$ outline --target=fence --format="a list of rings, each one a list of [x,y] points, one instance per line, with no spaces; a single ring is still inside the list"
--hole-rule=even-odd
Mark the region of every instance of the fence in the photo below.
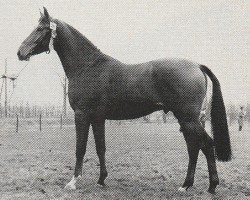
[[[27,103],[26,105],[21,104],[19,105],[14,105],[10,106],[10,104],[7,108],[7,117],[12,118],[16,117],[17,113],[18,115],[19,116],[25,118],[33,118],[38,117],[41,113],[42,115],[43,116],[48,118],[55,117],[60,117],[61,114],[62,116],[62,107],[60,106],[54,106],[50,105],[44,106],[31,106]],[[6,117],[5,116],[5,111],[4,107],[0,105],[0,118]],[[67,114],[69,117],[73,117],[73,111],[68,109]]]
[[[42,132],[41,131],[46,128],[52,127],[60,129],[63,129],[64,127],[73,126],[75,125],[74,120],[73,113],[69,113],[67,117],[63,117],[61,112],[52,107],[49,109],[39,109],[39,107],[31,111],[30,109],[24,109],[25,111],[24,113],[20,106],[19,108],[12,109],[17,113],[9,112],[8,118],[3,118],[5,117],[0,118],[0,130],[5,126],[12,131],[18,132],[23,129],[30,129]],[[170,123],[177,122],[172,113],[165,114],[161,111],[159,111],[144,117],[138,119],[117,121],[107,120],[107,125],[121,125],[133,123]],[[229,126],[236,122],[237,122],[237,116],[235,110],[231,109],[232,113],[228,111],[228,122]],[[250,122],[249,112],[246,113],[245,121]]]
[[[0,118],[0,129],[6,128],[12,131],[18,132],[23,129],[40,131],[40,132],[47,128],[51,128],[52,127],[60,129],[63,129],[64,127],[75,126],[74,119],[72,116],[65,117],[61,114],[58,116],[49,116],[42,114],[37,115],[33,117],[29,116],[30,117],[26,117],[26,115],[22,115],[16,114],[15,115],[11,114],[11,116],[7,118]],[[176,120],[172,114],[165,115],[163,112],[156,112],[152,114],[145,117],[140,118],[131,120],[106,120],[106,126],[131,124],[140,123],[171,123],[176,122]]]

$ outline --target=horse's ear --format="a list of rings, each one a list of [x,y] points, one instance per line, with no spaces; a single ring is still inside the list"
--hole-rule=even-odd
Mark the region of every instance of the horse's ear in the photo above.
[[[44,15],[41,11],[40,7],[39,10],[41,17],[45,16]]]
[[[48,12],[46,8],[44,7],[43,6],[44,10],[44,14],[45,18],[49,19],[50,17]]]

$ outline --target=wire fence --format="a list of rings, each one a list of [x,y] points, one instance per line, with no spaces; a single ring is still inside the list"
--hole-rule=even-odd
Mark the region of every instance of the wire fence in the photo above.
[[[21,105],[8,106],[8,113],[6,118],[5,113],[4,107],[0,106],[0,129],[4,129],[13,131],[18,132],[21,130],[31,129],[41,131],[46,128],[54,127],[55,128],[61,129],[75,125],[74,120],[74,114],[72,110],[67,111],[67,115],[63,114],[61,106],[31,106],[27,103],[26,105],[21,104]],[[151,114],[137,119],[129,120],[106,120],[106,125],[111,126],[140,123],[155,123],[159,124],[164,123],[176,123],[177,121],[172,113],[170,111],[167,115],[162,111],[158,111]],[[236,106],[231,105],[227,107],[227,111],[228,125],[230,126],[237,122],[238,118],[238,111]],[[245,109],[246,114],[244,120],[250,124],[250,108],[249,103]],[[207,116],[206,120],[208,121],[211,119]]]
[[[67,116],[63,116],[62,112],[58,113],[44,112],[37,111],[39,112],[32,111],[35,113],[26,113],[18,112],[9,114],[7,118],[4,117],[0,118],[0,129],[4,129],[18,132],[21,130],[34,130],[41,131],[44,129],[53,127],[55,128],[62,129],[66,127],[70,127],[75,126],[74,118],[72,114],[67,114]],[[171,113],[166,115],[161,112],[156,112],[152,114],[141,118],[130,120],[106,120],[106,126],[118,126],[131,124],[150,123],[155,123],[159,124],[164,123],[173,123],[177,121]]]

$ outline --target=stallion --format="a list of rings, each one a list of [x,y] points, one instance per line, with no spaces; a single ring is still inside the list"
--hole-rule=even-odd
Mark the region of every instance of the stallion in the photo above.
[[[105,162],[105,119],[117,120],[132,119],[144,116],[158,110],[163,110],[166,114],[171,110],[177,119],[186,142],[189,156],[189,163],[186,178],[182,186],[178,189],[183,192],[193,185],[194,181],[194,177],[198,156],[200,149],[204,154],[207,161],[209,176],[209,192],[214,193],[219,181],[216,166],[216,158],[221,161],[229,161],[231,158],[231,147],[225,109],[219,81],[210,69],[203,65],[183,59],[167,59],[155,60],[139,64],[125,64],[103,53],[78,31],[66,23],[51,17],[45,7],[38,25],[28,37],[22,43],[17,54],[20,60],[28,60],[31,56],[45,52],[49,52],[52,47],[57,52],[69,82],[68,98],[75,115],[76,137],[76,161],[73,179],[64,187],[70,189],[76,189],[77,178],[82,175],[82,171],[83,159],[86,151],[86,147],[90,125],[92,126],[96,147],[97,154],[100,162],[100,173],[98,184],[104,187],[104,181],[108,174]],[[199,121],[199,116],[204,98],[207,90],[207,76],[211,79],[213,86],[211,109],[211,120],[213,135],[213,139],[208,135]]]

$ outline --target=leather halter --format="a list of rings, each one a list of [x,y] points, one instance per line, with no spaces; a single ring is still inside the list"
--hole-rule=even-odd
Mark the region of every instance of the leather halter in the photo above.
[[[56,29],[57,28],[57,24],[53,22],[50,22],[51,36],[49,44],[49,50],[45,53],[49,54],[53,48],[53,42],[54,38],[58,37],[57,36]]]

